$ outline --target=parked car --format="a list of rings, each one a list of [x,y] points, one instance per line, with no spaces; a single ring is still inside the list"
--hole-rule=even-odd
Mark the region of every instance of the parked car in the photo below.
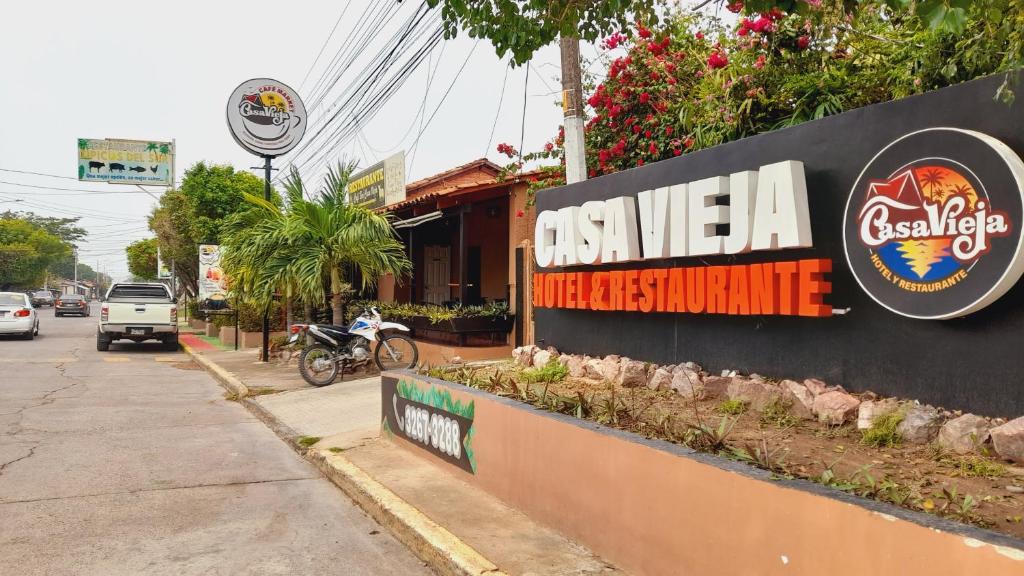
[[[157,283],[119,283],[111,286],[101,304],[101,315],[97,333],[97,351],[107,351],[112,341],[124,339],[140,342],[153,339],[163,341],[166,350],[178,350],[177,302],[166,285]]]
[[[58,297],[54,305],[55,309],[54,313],[57,318],[69,314],[73,314],[85,316],[90,316],[90,310],[89,303],[83,296],[76,294],[65,294]]]
[[[31,295],[31,303],[33,307],[54,306],[54,298],[51,292],[44,290],[33,291]]]
[[[19,292],[0,292],[0,334],[18,334],[29,340],[33,339],[39,332],[39,317],[32,304],[29,296]]]

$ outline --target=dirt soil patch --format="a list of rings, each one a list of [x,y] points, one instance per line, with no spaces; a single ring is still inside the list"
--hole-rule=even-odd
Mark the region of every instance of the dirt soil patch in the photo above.
[[[774,405],[758,412],[724,398],[688,398],[669,390],[652,390],[646,387],[623,388],[602,380],[543,374],[506,363],[481,367],[433,368],[427,374],[566,414],[596,421],[608,426],[714,453],[770,471],[779,478],[803,478],[835,489],[989,529],[1024,540],[1024,469],[987,454],[960,456],[935,446],[898,443],[890,448],[864,445],[862,433],[851,423],[839,427],[795,417],[785,405]]]

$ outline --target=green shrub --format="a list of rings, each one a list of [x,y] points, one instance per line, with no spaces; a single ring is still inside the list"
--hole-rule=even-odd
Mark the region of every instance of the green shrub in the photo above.
[[[540,368],[532,368],[523,370],[521,374],[521,379],[528,383],[556,383],[562,381],[568,376],[569,372],[568,368],[559,362],[557,358],[552,358],[546,365]]]
[[[792,426],[796,424],[798,420],[791,412],[791,403],[779,397],[775,397],[764,408],[760,416],[760,425],[773,425],[780,428],[784,428]]]
[[[877,417],[873,420],[870,428],[862,432],[862,443],[866,445],[878,447],[895,447],[899,445],[901,441],[901,436],[897,430],[898,425],[901,423],[904,417],[904,412],[900,409],[895,409]]]
[[[727,399],[719,403],[718,410],[724,414],[737,415],[744,413],[747,409],[747,403],[739,399]]]

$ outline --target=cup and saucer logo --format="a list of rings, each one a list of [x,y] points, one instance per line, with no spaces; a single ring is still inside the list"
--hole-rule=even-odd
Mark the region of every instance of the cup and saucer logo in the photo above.
[[[245,81],[234,91],[229,99],[227,109],[228,124],[234,138],[242,147],[255,154],[263,156],[276,156],[286,153],[297,145],[305,131],[306,113],[302,101],[290,87],[275,80],[262,78]]]
[[[1024,272],[1020,226],[1024,204],[1024,162],[1001,141],[978,132],[949,128],[934,128],[911,133],[889,144],[864,168],[851,193],[844,219],[844,242],[847,259],[858,283],[879,304],[900,315],[924,319],[945,319],[968,315],[992,303],[1012,287]]]

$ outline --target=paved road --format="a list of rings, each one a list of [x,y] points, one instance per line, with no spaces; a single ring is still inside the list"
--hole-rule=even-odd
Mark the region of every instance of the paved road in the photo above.
[[[140,346],[114,345],[107,354],[95,351],[95,318],[55,318],[50,309],[42,310],[41,337],[31,342],[0,337],[0,574],[90,575],[141,574],[195,575],[278,574],[429,574],[426,568],[241,406],[223,399],[223,390],[181,353],[161,352],[157,343]]]

